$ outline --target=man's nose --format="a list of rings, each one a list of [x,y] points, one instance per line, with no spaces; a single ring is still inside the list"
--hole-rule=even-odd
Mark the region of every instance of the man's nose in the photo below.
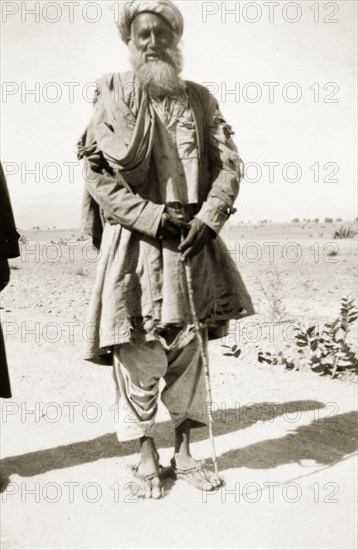
[[[158,45],[158,37],[154,30],[150,33],[149,46],[150,47],[155,49]]]

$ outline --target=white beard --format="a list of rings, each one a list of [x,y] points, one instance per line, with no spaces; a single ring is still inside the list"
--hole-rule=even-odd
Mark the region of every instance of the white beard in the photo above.
[[[130,60],[141,88],[147,92],[153,99],[161,99],[167,97],[179,97],[185,94],[185,84],[179,75],[182,68],[182,57],[179,49],[167,49],[167,59],[147,62],[144,55],[134,47],[131,41],[128,46],[130,51]]]

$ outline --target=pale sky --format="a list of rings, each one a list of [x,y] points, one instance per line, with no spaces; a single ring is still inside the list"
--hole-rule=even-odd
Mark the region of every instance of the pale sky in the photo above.
[[[184,78],[208,84],[219,101],[226,119],[233,127],[240,154],[249,167],[238,198],[236,220],[289,220],[294,217],[333,217],[352,218],[356,217],[357,160],[356,117],[356,75],[357,1],[239,2],[186,1],[176,2],[186,20],[183,41]],[[15,212],[25,196],[29,210],[44,196],[51,208],[51,197],[61,193],[73,196],[74,202],[79,205],[83,184],[80,166],[74,166],[74,182],[68,163],[77,163],[75,145],[90,118],[92,82],[105,73],[129,69],[127,47],[120,41],[115,24],[117,2],[73,2],[73,22],[69,2],[32,2],[2,2],[1,76],[2,94],[1,158],[8,172],[8,183]],[[35,182],[35,175],[26,174],[26,169],[34,169],[37,161],[41,182]],[[35,10],[37,19],[25,10]],[[35,94],[26,94],[26,90],[36,90]],[[278,163],[272,176],[273,167],[271,163]]]

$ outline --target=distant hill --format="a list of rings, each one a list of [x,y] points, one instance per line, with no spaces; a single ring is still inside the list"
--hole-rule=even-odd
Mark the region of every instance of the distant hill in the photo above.
[[[51,194],[35,195],[24,197],[12,197],[12,203],[17,227],[23,229],[31,229],[38,226],[42,229],[55,228],[76,228],[80,226],[81,208],[82,197],[80,196],[66,194],[55,193]]]
[[[82,194],[50,193],[45,193],[21,197],[11,194],[11,198],[17,227],[26,230],[30,230],[34,228],[45,230],[76,228],[80,228]],[[236,213],[230,218],[228,226],[232,226],[244,224],[263,225],[268,226],[265,232],[270,233],[271,220],[257,218],[259,213],[253,206]],[[314,219],[308,221],[303,218],[294,218],[298,227],[306,224],[307,228],[311,225],[316,228],[320,227],[314,223]],[[287,212],[279,217],[272,216],[273,220],[273,224],[278,223],[290,223],[290,217]],[[319,221],[324,223],[326,216],[322,216]],[[338,214],[332,217],[332,221],[336,222]],[[350,223],[353,223],[354,216],[350,218]],[[341,217],[346,220],[350,217]],[[331,229],[328,224],[328,229]]]

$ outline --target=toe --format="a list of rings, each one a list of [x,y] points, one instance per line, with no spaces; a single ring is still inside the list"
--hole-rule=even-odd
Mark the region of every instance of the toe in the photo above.
[[[207,470],[203,470],[202,473],[203,479],[205,483],[205,489],[206,491],[210,491],[218,489],[222,484],[222,481],[218,478],[211,472]]]
[[[145,485],[145,495],[144,495],[146,499],[148,499],[152,497],[152,489],[151,484],[150,482],[146,482]]]
[[[154,499],[158,499],[162,498],[163,494],[163,489],[160,482],[159,478],[154,478],[151,482],[152,487],[151,488],[151,497]]]

